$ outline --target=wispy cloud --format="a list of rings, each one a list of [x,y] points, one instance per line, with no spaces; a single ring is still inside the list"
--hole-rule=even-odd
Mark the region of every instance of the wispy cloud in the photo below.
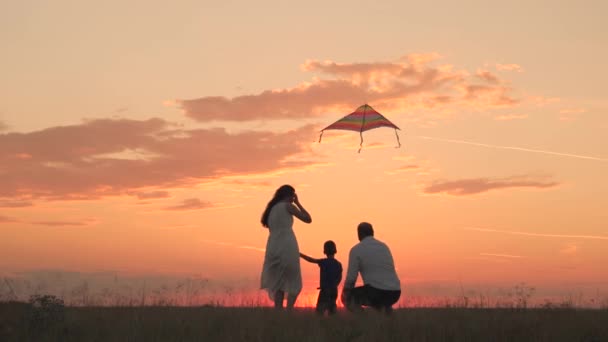
[[[52,220],[44,221],[35,221],[27,222],[27,223],[35,225],[51,226],[55,227],[64,226],[87,226],[95,224],[99,222],[97,219],[84,219],[86,220],[74,221],[59,221],[61,220],[56,221]]]
[[[182,203],[177,205],[165,207],[165,210],[179,211],[184,210],[196,210],[209,208],[214,206],[209,202],[204,202],[197,198],[189,198],[183,200]]]
[[[580,115],[586,112],[587,111],[583,108],[570,108],[566,109],[563,109],[559,111],[559,120],[562,121],[573,121],[577,119]]]
[[[523,256],[517,255],[506,254],[488,253],[479,253],[479,255],[484,256],[496,257],[501,258],[505,258],[514,259],[523,258]]]
[[[139,199],[141,200],[156,199],[168,198],[170,195],[168,191],[152,191],[146,192],[136,191],[138,192],[133,192],[128,194],[135,196]]]
[[[448,139],[426,136],[412,136],[412,137],[424,139],[429,140],[439,141],[451,143],[464,144],[476,146],[483,147],[498,149],[512,150],[519,151],[552,155],[574,158],[591,160],[600,161],[608,161],[608,159],[599,157],[576,154],[565,153],[552,151],[534,149],[521,147],[496,145],[473,142],[461,140]]]
[[[492,229],[468,227],[464,230],[484,232],[497,233],[515,235],[542,237],[556,238],[581,239],[606,240],[608,240],[608,236],[596,235],[587,235],[565,234],[557,234],[539,233],[519,231],[515,231]]]
[[[72,226],[76,227],[94,225],[100,223],[99,219],[95,218],[89,218],[73,220],[37,220],[31,221],[25,220],[9,217],[4,216],[0,216],[0,223],[19,223],[33,225],[37,225],[53,227]]]
[[[527,100],[538,107],[543,107],[554,104],[559,103],[563,100],[562,99],[557,97],[534,96],[529,96]]]
[[[406,172],[410,172],[416,170],[420,170],[421,166],[414,164],[406,164],[389,171],[385,171],[385,174],[392,175],[401,174]]]
[[[557,186],[560,183],[543,179],[535,179],[530,176],[511,176],[513,177],[500,178],[496,179],[480,178],[466,179],[447,181],[436,181],[432,184],[424,188],[424,193],[433,194],[445,193],[450,195],[459,196],[474,195],[492,190],[512,188],[548,188]]]
[[[496,69],[500,71],[506,71],[523,72],[523,68],[520,65],[511,63],[512,64],[502,64],[498,63],[497,65],[496,63]]]
[[[8,130],[8,128],[9,128],[7,124],[2,121],[0,121],[0,132]]]
[[[495,120],[500,121],[509,121],[513,120],[524,119],[528,118],[528,115],[526,114],[508,114],[506,115],[501,115],[494,117]]]
[[[183,110],[186,116],[202,122],[218,120],[243,121],[265,119],[300,119],[350,110],[361,104],[358,99],[365,98],[383,111],[401,110],[405,107],[417,106],[425,108],[463,108],[487,109],[514,105],[519,102],[511,94],[511,88],[497,76],[487,71],[472,75],[466,70],[458,70],[453,66],[448,64],[436,65],[440,56],[436,54],[411,54],[396,61],[359,63],[341,63],[333,61],[308,60],[301,66],[304,71],[322,74],[326,76],[288,88],[267,90],[255,95],[247,95],[230,98],[219,96],[208,96],[192,99],[175,100],[175,104]]]

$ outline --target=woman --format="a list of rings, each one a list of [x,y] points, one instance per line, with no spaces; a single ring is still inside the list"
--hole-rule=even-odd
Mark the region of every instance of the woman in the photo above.
[[[284,295],[287,294],[287,308],[292,309],[302,288],[302,282],[298,244],[293,229],[293,215],[305,223],[312,223],[311,216],[300,203],[293,187],[289,185],[284,185],[275,191],[274,196],[267,205],[261,219],[262,226],[269,228],[269,236],[267,242],[261,281],[261,288],[267,290],[277,309],[283,308]]]

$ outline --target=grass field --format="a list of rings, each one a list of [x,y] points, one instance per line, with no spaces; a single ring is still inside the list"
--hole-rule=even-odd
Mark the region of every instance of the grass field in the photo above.
[[[0,303],[0,341],[608,341],[608,310],[590,309],[477,309],[455,308],[415,308],[395,310],[390,317],[371,311],[355,314],[343,311],[332,317],[319,317],[311,309],[299,309],[289,312],[260,307],[234,308],[204,306],[200,307],[149,306],[141,307],[35,307],[29,304],[16,302]]]

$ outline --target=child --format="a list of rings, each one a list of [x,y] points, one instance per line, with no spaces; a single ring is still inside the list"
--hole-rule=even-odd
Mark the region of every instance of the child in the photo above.
[[[316,259],[301,253],[300,256],[305,260],[309,262],[318,264],[320,268],[320,290],[316,308],[316,312],[322,315],[327,310],[329,314],[334,314],[336,311],[336,303],[338,290],[338,286],[342,278],[342,266],[340,262],[333,257],[338,252],[334,242],[330,240],[324,243],[324,254],[328,257],[321,259]]]

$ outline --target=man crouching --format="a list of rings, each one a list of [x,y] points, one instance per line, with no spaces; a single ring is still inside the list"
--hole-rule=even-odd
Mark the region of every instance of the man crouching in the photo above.
[[[392,313],[392,307],[399,299],[401,294],[400,281],[396,272],[392,255],[386,244],[374,238],[374,233],[372,225],[366,222],[361,222],[357,228],[359,243],[352,247],[349,254],[348,268],[341,299],[343,303],[349,311],[360,311],[362,306],[367,306],[386,313]],[[355,287],[356,280],[360,272],[364,286]]]

